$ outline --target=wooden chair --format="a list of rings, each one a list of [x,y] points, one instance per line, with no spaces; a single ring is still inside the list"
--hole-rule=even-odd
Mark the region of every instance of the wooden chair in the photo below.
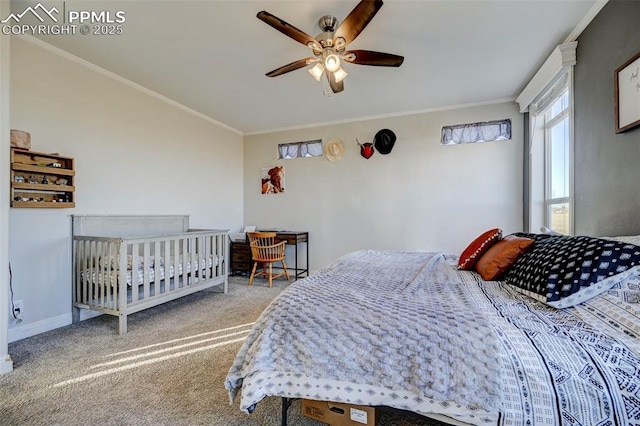
[[[257,265],[262,263],[262,277],[269,277],[269,287],[272,287],[272,280],[285,275],[288,282],[290,279],[285,262],[285,247],[286,241],[282,241],[278,243],[275,242],[276,232],[253,232],[248,234],[252,256],[252,259],[254,263],[248,285],[252,285],[253,278],[256,274]],[[274,275],[273,273],[273,262],[282,262],[283,273]],[[268,273],[266,268],[268,263],[269,268]]]

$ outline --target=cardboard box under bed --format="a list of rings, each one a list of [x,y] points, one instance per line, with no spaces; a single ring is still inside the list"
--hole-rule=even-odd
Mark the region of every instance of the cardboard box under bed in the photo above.
[[[378,413],[375,407],[325,401],[302,399],[302,414],[307,417],[317,420],[332,426],[376,426],[378,419]]]

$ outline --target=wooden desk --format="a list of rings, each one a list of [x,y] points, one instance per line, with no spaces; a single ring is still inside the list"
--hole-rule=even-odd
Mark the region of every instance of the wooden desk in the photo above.
[[[309,252],[308,241],[309,239],[308,232],[298,231],[276,231],[276,242],[286,241],[288,246],[290,245],[294,247],[294,264],[293,275],[295,281],[302,276],[309,276]],[[248,240],[243,241],[231,241],[230,246],[231,257],[230,268],[230,273],[234,275],[237,274],[250,274],[253,264]],[[304,242],[306,261],[304,267],[298,265],[298,246]],[[262,230],[259,232],[270,232],[267,230]]]

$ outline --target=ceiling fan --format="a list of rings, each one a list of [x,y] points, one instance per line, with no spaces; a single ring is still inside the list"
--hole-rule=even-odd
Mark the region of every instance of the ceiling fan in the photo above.
[[[315,38],[266,11],[260,11],[256,17],[296,41],[309,47],[312,51],[314,56],[298,60],[266,73],[267,77],[275,77],[313,64],[309,71],[314,78],[319,81],[324,73],[334,94],[340,92],[344,89],[343,79],[348,75],[341,65],[342,61],[362,65],[398,67],[403,63],[404,57],[392,54],[366,50],[346,50],[347,46],[358,36],[374,17],[383,4],[383,0],[361,0],[339,26],[335,16],[327,15],[320,18],[318,24],[322,32]]]

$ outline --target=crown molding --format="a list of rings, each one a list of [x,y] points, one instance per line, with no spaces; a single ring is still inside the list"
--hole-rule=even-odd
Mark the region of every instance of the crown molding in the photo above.
[[[503,98],[486,101],[437,107],[425,109],[406,111],[402,112],[367,116],[357,117],[352,119],[348,119],[331,121],[313,123],[297,126],[245,133],[245,136],[250,136],[263,135],[275,133],[321,127],[338,125],[375,120],[391,118],[421,114],[452,110],[482,106],[504,103],[514,102],[514,98]]]
[[[587,13],[577,25],[574,29],[567,37],[564,42],[565,43],[576,41],[579,36],[595,17],[600,11],[608,2],[610,0],[597,0]]]

